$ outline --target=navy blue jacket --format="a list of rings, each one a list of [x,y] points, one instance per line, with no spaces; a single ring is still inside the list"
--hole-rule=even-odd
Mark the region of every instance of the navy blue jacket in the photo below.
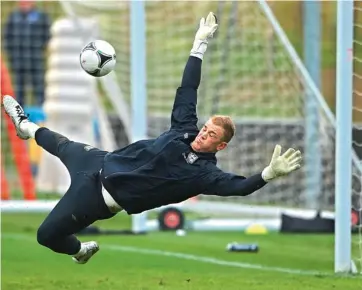
[[[197,99],[197,89],[199,85],[201,76],[201,59],[190,56],[184,71],[181,87],[178,88],[172,112],[170,129],[155,139],[143,140],[133,143],[121,149],[107,154],[105,160],[101,175],[103,185],[116,201],[129,214],[138,213],[168,204],[181,202],[191,197],[201,194],[224,196],[244,196],[250,194],[264,186],[266,182],[261,178],[261,172],[248,178],[224,172],[216,166],[217,161],[214,153],[204,153],[194,152],[190,145],[198,133],[196,109]]]

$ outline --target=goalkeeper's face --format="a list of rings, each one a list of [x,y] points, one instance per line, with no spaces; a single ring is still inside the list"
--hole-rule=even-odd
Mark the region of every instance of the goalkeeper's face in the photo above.
[[[224,135],[224,129],[220,126],[214,124],[210,118],[201,129],[198,134],[194,141],[191,144],[191,146],[195,152],[216,152],[222,150],[227,147],[227,142],[223,141]]]

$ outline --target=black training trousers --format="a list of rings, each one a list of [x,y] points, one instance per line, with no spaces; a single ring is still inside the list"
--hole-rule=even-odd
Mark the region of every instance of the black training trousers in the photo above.
[[[71,141],[67,138],[46,128],[41,128],[36,132],[35,139],[37,144],[53,155],[58,157],[67,168],[71,178],[71,183],[69,188],[65,194],[46,218],[39,228],[37,234],[37,239],[40,244],[47,247],[56,252],[72,255],[76,254],[80,249],[80,241],[73,235],[91,224],[97,220],[110,218],[114,216],[108,209],[103,199],[101,192],[101,186],[99,172],[103,164],[104,157],[108,152],[97,149],[86,144]]]

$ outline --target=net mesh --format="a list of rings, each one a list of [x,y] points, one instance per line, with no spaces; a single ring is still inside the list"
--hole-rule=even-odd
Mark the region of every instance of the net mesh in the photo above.
[[[353,49],[354,55],[353,64],[354,68],[353,77],[353,118],[354,122],[353,131],[353,145],[354,149],[357,153],[356,156],[360,166],[354,166],[353,173],[352,205],[356,211],[358,217],[356,220],[357,224],[355,228],[358,233],[358,238],[352,239],[353,243],[352,252],[354,259],[358,262],[360,271],[362,272],[362,154],[357,154],[362,151],[362,2],[358,1],[354,1],[354,45]]]
[[[147,39],[147,63],[148,131],[149,137],[155,137],[168,128],[170,114],[176,89],[180,83],[181,76],[198,24],[199,17],[213,10],[217,15],[221,27],[210,44],[204,59],[202,82],[199,91],[199,101],[198,112],[201,125],[211,114],[228,114],[236,120],[237,134],[227,150],[219,153],[219,166],[224,170],[247,176],[260,171],[268,163],[275,144],[280,143],[284,148],[293,147],[303,150],[306,166],[292,176],[269,185],[253,195],[242,198],[221,198],[201,195],[201,199],[222,202],[228,201],[240,203],[297,207],[311,207],[322,209],[334,209],[334,185],[335,167],[334,163],[335,131],[333,123],[317,101],[317,97],[298,68],[258,3],[249,1],[229,2],[160,2],[151,1],[146,3]],[[100,28],[100,36],[114,45],[117,51],[117,78],[126,99],[130,100],[129,2],[103,3],[74,1],[70,3],[74,13],[80,17],[92,17],[98,20]],[[306,122],[317,128],[312,136],[307,137]],[[359,195],[354,183],[353,203],[356,206]],[[317,161],[314,155],[310,155],[311,146],[318,149]],[[311,204],[310,195],[315,198]],[[317,172],[320,178],[314,178]],[[316,170],[315,164],[321,170]],[[312,118],[310,112],[315,114]]]
[[[180,83],[182,73],[198,24],[199,17],[213,11],[217,14],[220,27],[210,44],[204,59],[202,81],[199,91],[199,101],[198,112],[201,124],[212,114],[228,114],[236,120],[237,134],[227,150],[218,154],[220,167],[224,170],[247,176],[259,171],[268,163],[275,144],[279,142],[284,148],[293,147],[303,150],[306,164],[310,164],[314,157],[309,155],[308,147],[318,143],[320,163],[320,178],[318,184],[314,175],[315,171],[312,166],[307,166],[290,177],[269,185],[255,194],[242,198],[233,198],[201,197],[201,199],[224,202],[301,207],[308,207],[309,188],[317,188],[315,206],[321,209],[334,209],[334,142],[335,129],[318,102],[316,96],[311,89],[257,2],[245,1],[226,2],[222,1],[202,2],[173,1],[169,2],[150,1],[146,3],[147,39],[147,81],[149,137],[155,137],[168,128],[171,110],[176,90]],[[129,31],[130,3],[123,1],[71,1],[66,4],[76,16],[96,19],[99,25],[99,37],[112,43],[117,52],[116,79],[127,102],[130,102],[130,42]],[[354,89],[354,148],[358,155],[361,147],[361,82],[361,40],[361,2],[355,0]],[[39,1],[36,6],[48,15],[51,23],[62,17],[67,16],[65,2],[49,1]],[[12,156],[4,153],[10,151],[6,130],[2,121],[2,158],[9,180],[17,181]],[[361,173],[355,163],[353,170],[352,204],[361,217],[362,200],[361,187]],[[1,26],[3,35],[10,14],[16,9],[16,2],[1,2]],[[104,102],[108,109],[120,145],[125,143],[120,132],[122,127],[112,113],[112,105],[104,97]],[[313,99],[319,117],[312,119],[306,113],[307,98]],[[306,120],[314,122],[314,126],[318,129],[312,140],[306,140]],[[29,82],[26,96],[30,105],[34,104],[35,97]],[[361,263],[361,241],[361,237],[356,245]],[[2,54],[3,60],[9,64],[9,56],[6,52]],[[18,80],[11,71],[15,87]]]
[[[212,114],[227,114],[233,117],[237,126],[237,134],[227,150],[219,153],[219,166],[224,170],[247,176],[259,171],[268,163],[275,144],[302,149],[307,166],[292,176],[269,185],[253,195],[242,198],[224,198],[201,196],[201,200],[220,202],[232,202],[236,204],[271,205],[306,208],[311,206],[310,195],[314,195],[313,208],[334,210],[335,170],[335,132],[334,123],[321,107],[317,97],[298,68],[257,2],[243,1],[227,3],[223,1],[206,3],[206,2],[153,2],[146,2],[147,42],[147,57],[148,137],[156,137],[168,128],[170,111],[172,107],[176,88],[179,86],[182,72],[197,28],[199,16],[214,10],[218,17],[220,28],[210,44],[204,59],[202,82],[199,91],[199,103],[198,112],[201,124]],[[98,19],[101,30],[100,36],[112,43],[117,51],[117,79],[128,101],[130,100],[129,4],[123,3],[113,7],[110,14],[108,4],[97,4],[72,2],[72,7],[78,16],[91,16]],[[359,27],[356,23],[355,62],[355,108],[354,150],[358,153],[361,145],[359,130],[360,117],[356,116],[361,109],[359,84],[360,74]],[[352,204],[361,216],[361,174],[357,163],[353,164]],[[358,239],[353,237],[353,256],[361,265],[361,234]],[[307,137],[307,122],[317,129],[312,136]],[[318,150],[318,156],[310,155],[311,147]],[[310,112],[316,114],[311,119]],[[319,174],[319,178],[315,178],[315,173]]]
[[[199,101],[198,112],[201,125],[211,114],[228,114],[236,120],[237,132],[228,149],[218,154],[220,167],[225,170],[246,176],[259,172],[268,163],[275,144],[279,143],[284,147],[296,147],[304,152],[306,166],[292,176],[269,185],[253,195],[242,198],[200,197],[204,200],[262,205],[273,205],[306,208],[312,204],[315,209],[334,209],[335,145],[335,131],[334,124],[322,108],[317,96],[311,89],[268,19],[256,1],[236,1],[232,2],[218,1],[207,2],[169,1],[146,1],[147,43],[147,59],[148,137],[156,137],[169,127],[170,114],[176,90],[180,83],[182,73],[198,24],[199,16],[214,10],[221,26],[210,44],[204,59],[202,81],[199,91]],[[69,11],[76,16],[96,19],[99,26],[99,37],[110,42],[117,51],[116,79],[126,101],[130,103],[130,26],[130,3],[125,1],[37,1],[36,6],[49,17],[50,25],[58,19],[69,15]],[[354,111],[353,146],[357,157],[353,165],[352,205],[362,221],[362,193],[360,164],[362,145],[362,2],[355,0],[354,72]],[[1,156],[4,172],[13,192],[19,192],[19,179],[12,152],[5,121],[1,116]],[[119,146],[127,144],[122,127],[108,98],[102,98],[109,114]],[[5,35],[10,15],[16,10],[17,2],[3,1],[1,5],[1,18],[2,36]],[[362,227],[357,225],[358,238],[353,237],[353,256],[362,268]],[[10,54],[3,48],[7,41],[3,41],[2,59],[9,67],[14,87],[19,86],[19,80],[11,67]],[[25,83],[26,107],[37,103],[32,81]],[[306,137],[307,122],[317,129],[312,136]],[[11,27],[9,36],[14,36],[21,31],[21,27]],[[36,60],[36,56],[24,54],[29,64]],[[318,149],[318,157],[309,154],[311,146]],[[35,66],[31,74],[36,75],[44,73]],[[34,39],[38,40],[43,37],[37,30]],[[311,204],[310,199],[311,193],[315,198]],[[32,144],[28,142],[29,150],[33,150]],[[100,87],[100,95],[106,95]],[[310,112],[316,114],[311,119]],[[39,161],[35,155],[33,162]],[[321,169],[316,171],[314,165]]]
[[[313,138],[307,142],[305,137],[306,109],[306,95],[315,97],[262,10],[257,2],[243,1],[227,2],[221,1],[201,2],[174,1],[170,2],[146,1],[147,41],[147,65],[148,131],[149,137],[156,137],[169,127],[170,114],[176,90],[180,83],[182,73],[198,24],[200,15],[206,15],[210,11],[214,11],[218,16],[220,28],[210,44],[204,59],[202,82],[199,92],[199,101],[198,112],[201,125],[211,114],[227,114],[234,118],[237,128],[237,134],[227,150],[218,154],[220,167],[225,170],[246,176],[259,172],[269,163],[275,144],[280,143],[284,148],[293,147],[303,150],[306,164],[310,164],[313,157],[308,155],[308,145],[318,144],[320,151],[321,174],[320,180],[313,178],[315,171],[312,166],[307,166],[290,177],[269,185],[257,193],[245,198],[233,198],[201,197],[201,199],[270,205],[305,207],[311,202],[308,198],[310,188],[316,188],[314,206],[325,209],[334,207],[334,129],[321,108],[317,108],[318,118],[312,119],[314,128],[319,128]],[[116,79],[127,102],[130,102],[130,70],[129,31],[130,3],[123,1],[116,2],[106,1],[102,2],[86,1],[52,2],[37,2],[37,6],[48,15],[51,22],[66,16],[69,11],[78,17],[92,18],[97,20],[99,27],[99,37],[112,43],[117,52]],[[2,28],[11,12],[15,9],[16,2],[2,2]],[[116,138],[121,139],[119,121],[114,124]],[[104,102],[115,121],[112,105],[105,97]]]
[[[305,151],[306,146],[305,137],[305,105],[306,94],[313,95],[302,76],[266,17],[257,2],[244,1],[228,3],[220,2],[189,4],[185,2],[147,3],[147,56],[148,110],[150,121],[149,134],[154,138],[169,126],[169,114],[171,110],[176,88],[180,83],[180,78],[197,28],[199,15],[207,15],[208,11],[214,11],[218,16],[220,28],[212,41],[204,58],[202,82],[199,92],[198,114],[201,123],[212,114],[228,114],[236,120],[237,133],[228,150],[218,153],[220,167],[227,171],[247,176],[260,172],[269,161],[275,145],[279,143],[284,147],[294,147]],[[253,195],[242,198],[222,198],[205,196],[200,199],[210,200],[301,207],[305,207],[308,202],[307,184],[310,184],[313,172],[308,169],[303,169],[291,177],[269,185]],[[322,169],[321,184],[314,184],[321,189],[317,194],[317,203],[319,208],[332,208],[334,189],[334,165],[332,161],[334,154],[334,130],[321,109],[314,125],[320,128],[313,141],[321,145],[321,165]],[[306,162],[310,161],[310,156],[306,156]]]
[[[8,94],[14,94],[22,104],[28,107],[41,104],[44,91],[44,68],[41,56],[49,36],[49,31],[47,28],[50,24],[46,14],[34,19],[33,29],[25,31],[18,17],[17,11],[17,2],[1,2],[1,61],[1,95]],[[32,168],[28,161],[28,149],[31,154],[34,153],[33,146],[26,147],[25,142],[17,139],[10,118],[5,118],[5,114],[2,110],[1,117],[1,159],[2,173],[1,180],[2,198],[9,198],[8,194],[14,199],[23,198],[32,186],[32,178],[31,176]],[[20,174],[25,172],[26,176],[19,178]]]

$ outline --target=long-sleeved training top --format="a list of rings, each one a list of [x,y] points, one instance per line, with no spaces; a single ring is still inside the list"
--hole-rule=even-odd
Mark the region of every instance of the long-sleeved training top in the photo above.
[[[161,134],[158,138],[138,141],[118,150],[108,153],[105,157],[101,175],[102,184],[120,206],[129,214],[134,214],[165,205],[180,202],[200,194],[224,196],[243,196],[251,194],[266,184],[259,173],[248,178],[241,176],[224,172],[218,167],[215,153],[202,153],[193,151],[191,144],[198,134],[196,107],[197,103],[197,90],[200,83],[202,59],[190,56],[184,71],[181,85],[177,90],[171,117],[171,125],[169,130]]]

